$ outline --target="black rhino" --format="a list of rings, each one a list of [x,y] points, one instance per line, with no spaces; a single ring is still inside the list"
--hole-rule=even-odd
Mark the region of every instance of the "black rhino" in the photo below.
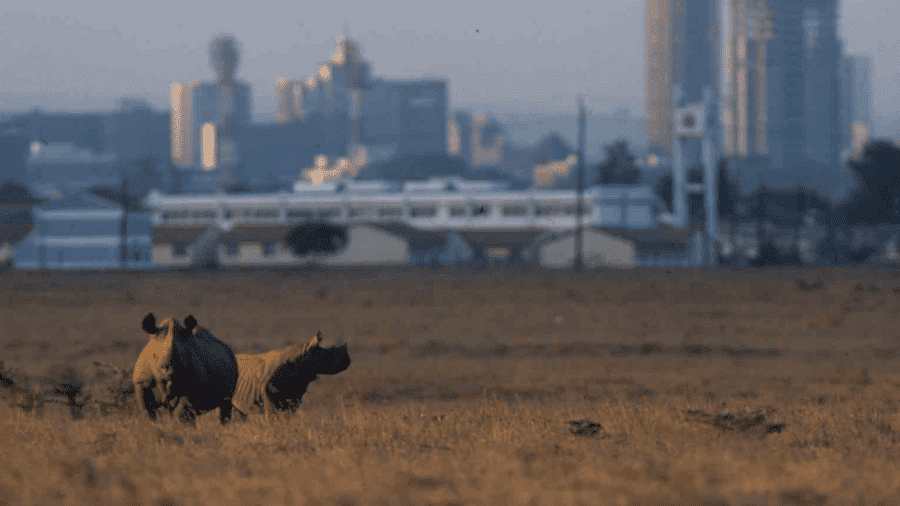
[[[150,313],[143,319],[142,329],[149,334],[148,342],[140,354],[134,368],[133,379],[137,401],[154,421],[159,411],[166,411],[176,414],[182,422],[193,424],[197,415],[219,408],[220,421],[224,424],[231,419],[232,407],[231,400],[238,380],[238,365],[235,355],[229,346],[212,335],[207,329],[197,326],[197,320],[192,316],[186,317],[183,325],[174,319],[166,318],[157,323],[154,314]]]
[[[346,344],[329,348],[321,346],[321,333],[319,332],[309,343],[286,347],[264,353],[236,355],[239,369],[239,380],[232,402],[235,408],[244,416],[252,412],[266,414],[278,411],[296,411],[310,383],[316,379],[318,375],[334,375],[346,370],[351,363]]]

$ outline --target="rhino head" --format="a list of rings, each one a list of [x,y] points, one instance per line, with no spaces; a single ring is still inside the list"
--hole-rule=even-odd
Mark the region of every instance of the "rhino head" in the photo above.
[[[321,345],[322,340],[321,333],[317,334],[310,342],[259,355],[260,359],[256,366],[265,368],[257,383],[248,376],[247,388],[243,389],[239,386],[235,394],[238,409],[246,412],[256,402],[261,403],[264,412],[270,409],[295,411],[299,406],[303,396],[312,382],[320,375],[334,375],[346,370],[351,363],[346,344],[333,347],[325,347]],[[251,356],[245,355],[243,360],[253,360]]]
[[[306,352],[299,357],[298,364],[305,370],[322,375],[333,375],[347,370],[351,362],[346,343],[339,346],[329,347],[323,347],[321,333],[319,330],[306,347]]]
[[[191,314],[185,318],[184,325],[173,319],[165,318],[158,322],[152,313],[148,313],[142,321],[141,327],[148,335],[148,340],[135,365],[132,380],[134,384],[145,388],[147,397],[144,401],[149,411],[164,407],[172,410],[179,396],[171,387],[178,384],[177,376],[182,369],[179,349],[184,341],[190,338],[197,327],[197,321]]]

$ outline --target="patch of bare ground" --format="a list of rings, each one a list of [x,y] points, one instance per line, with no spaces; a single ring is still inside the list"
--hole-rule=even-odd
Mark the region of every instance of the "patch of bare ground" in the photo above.
[[[392,270],[376,271],[45,273],[0,272],[0,313],[4,326],[0,340],[0,496],[8,504],[783,504],[895,504],[900,494],[900,373],[896,372],[900,341],[894,329],[900,301],[893,271],[706,271],[660,269],[582,274]],[[271,349],[322,332],[325,339],[347,339],[353,363],[346,372],[314,381],[295,415],[259,416],[220,427],[215,412],[201,417],[193,428],[168,419],[153,423],[134,414],[129,370],[146,338],[138,326],[145,311],[182,318],[189,313],[237,350]]]

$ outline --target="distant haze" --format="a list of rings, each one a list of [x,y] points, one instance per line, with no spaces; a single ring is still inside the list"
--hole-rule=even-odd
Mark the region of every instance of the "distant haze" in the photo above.
[[[372,63],[373,75],[391,78],[443,77],[449,80],[450,105],[480,112],[574,114],[577,94],[583,94],[589,111],[607,114],[624,107],[639,116],[644,114],[645,8],[644,0],[533,2],[487,2],[464,0],[439,5],[414,1],[281,3],[243,2],[210,8],[190,2],[165,0],[135,4],[116,2],[61,2],[6,0],[0,22],[0,109],[45,108],[79,110],[113,107],[119,97],[142,97],[158,108],[169,108],[169,87],[172,82],[214,79],[208,56],[209,42],[219,33],[233,33],[242,50],[236,76],[253,87],[253,114],[260,119],[275,111],[274,85],[278,77],[300,78],[308,76],[333,53],[335,36],[345,34],[361,42],[364,57]],[[869,53],[872,58],[875,115],[889,117],[874,130],[896,135],[896,116],[900,110],[900,73],[895,56],[900,53],[900,11],[895,0],[841,0],[840,33],[847,53]]]

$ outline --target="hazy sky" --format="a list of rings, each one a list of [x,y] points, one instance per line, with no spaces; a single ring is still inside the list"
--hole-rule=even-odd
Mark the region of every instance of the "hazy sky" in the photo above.
[[[362,43],[364,57],[371,62],[374,75],[390,78],[433,76],[448,78],[451,107],[470,107],[477,111],[516,112],[543,111],[574,112],[576,94],[583,93],[589,110],[607,113],[624,106],[641,115],[644,110],[645,0],[472,1],[434,2],[387,0],[375,2],[322,1],[300,2],[219,2],[219,7],[198,7],[195,2],[162,0],[131,2],[4,0],[0,23],[0,108],[23,103],[51,108],[85,109],[94,104],[111,104],[121,96],[145,96],[155,107],[168,108],[170,83],[214,78],[208,59],[208,44],[217,33],[232,33],[242,48],[237,77],[252,84],[254,114],[275,111],[274,84],[280,75],[296,78],[309,76],[333,53],[335,36],[345,33]],[[892,115],[900,111],[900,73],[896,58],[900,53],[900,12],[898,0],[841,0],[840,33],[848,53],[869,53],[872,57],[875,114]]]

